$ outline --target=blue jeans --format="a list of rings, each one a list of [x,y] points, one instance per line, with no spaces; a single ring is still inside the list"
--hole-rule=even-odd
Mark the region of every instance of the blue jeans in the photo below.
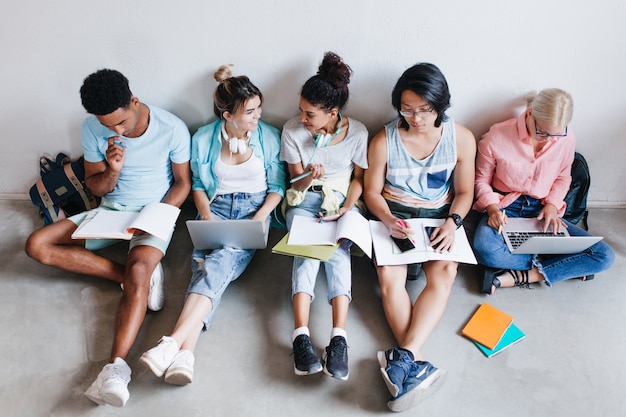
[[[527,270],[537,267],[549,286],[564,280],[598,273],[607,269],[612,265],[615,257],[613,249],[603,241],[598,242],[582,252],[574,254],[555,255],[525,254],[511,254],[502,236],[498,234],[496,230],[487,225],[488,217],[485,213],[478,224],[475,233],[473,243],[475,254],[479,263],[485,266],[498,269]],[[529,218],[538,216],[543,207],[542,203],[538,200],[527,196],[522,196],[505,209],[507,217],[520,217]],[[570,235],[575,236],[591,236],[588,232],[562,219],[565,224]]]
[[[298,293],[306,293],[314,300],[314,289],[320,265],[323,265],[327,281],[329,304],[333,298],[344,294],[351,301],[351,264],[350,253],[351,241],[344,239],[329,260],[325,262],[308,258],[294,257],[292,272],[292,296]],[[289,207],[286,214],[287,227],[289,231],[295,215],[311,217],[318,217],[318,213],[321,211],[322,193],[308,191],[303,202],[297,206]],[[336,193],[341,205],[346,198],[341,194]]]
[[[226,247],[213,250],[193,250],[191,266],[192,276],[186,295],[193,293],[203,295],[211,299],[212,305],[211,311],[204,319],[204,331],[208,328],[212,317],[221,300],[222,296],[228,285],[239,277],[244,271],[252,259],[256,249],[238,249]],[[210,206],[212,214],[217,219],[248,219],[253,217],[265,200],[266,192],[258,193],[236,193],[217,196]]]

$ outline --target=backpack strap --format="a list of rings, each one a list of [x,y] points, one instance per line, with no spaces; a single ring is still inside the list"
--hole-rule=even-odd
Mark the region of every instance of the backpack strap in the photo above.
[[[88,196],[87,196],[81,183],[78,179],[74,172],[72,168],[71,163],[66,163],[63,168],[67,177],[70,181],[76,190],[79,194],[84,203],[85,207],[93,207],[92,202]]]
[[[45,208],[53,222],[55,222],[59,219],[55,209],[54,204],[41,178],[36,181],[36,187],[39,195],[41,199],[44,204]]]

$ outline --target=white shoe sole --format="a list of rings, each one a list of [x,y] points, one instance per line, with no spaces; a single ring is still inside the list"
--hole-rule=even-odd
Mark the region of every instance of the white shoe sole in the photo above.
[[[388,402],[388,407],[391,411],[400,412],[407,410],[415,406],[430,395],[435,393],[443,384],[446,380],[447,374],[446,370],[437,369],[437,370],[415,388],[396,399]]]
[[[148,353],[149,352],[144,352],[141,356],[139,360],[139,362],[143,364],[153,372],[155,376],[160,377],[162,377],[165,372],[167,368],[162,367],[152,359]]]
[[[164,381],[169,384],[182,386],[191,383],[193,379],[193,370],[189,370],[188,368],[179,368],[173,369],[169,368],[165,375]]]

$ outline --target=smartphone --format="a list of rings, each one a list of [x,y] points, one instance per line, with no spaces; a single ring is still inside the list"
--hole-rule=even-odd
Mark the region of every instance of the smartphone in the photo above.
[[[430,241],[432,234],[436,228],[437,227],[431,226],[425,226],[424,229]],[[441,242],[436,243],[438,244],[432,245],[433,249],[437,249],[439,246]]]
[[[413,242],[408,237],[404,238],[396,238],[392,236],[391,237],[394,242],[402,252],[406,252],[407,251],[415,248],[415,246]]]

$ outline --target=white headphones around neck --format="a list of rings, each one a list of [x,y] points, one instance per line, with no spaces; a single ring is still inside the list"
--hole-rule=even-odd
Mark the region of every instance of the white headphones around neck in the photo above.
[[[242,154],[246,153],[248,149],[247,144],[250,138],[251,131],[246,132],[246,139],[233,138],[229,138],[227,133],[225,129],[225,123],[222,123],[221,129],[221,133],[224,139],[229,145],[229,151],[232,153],[237,153]]]

